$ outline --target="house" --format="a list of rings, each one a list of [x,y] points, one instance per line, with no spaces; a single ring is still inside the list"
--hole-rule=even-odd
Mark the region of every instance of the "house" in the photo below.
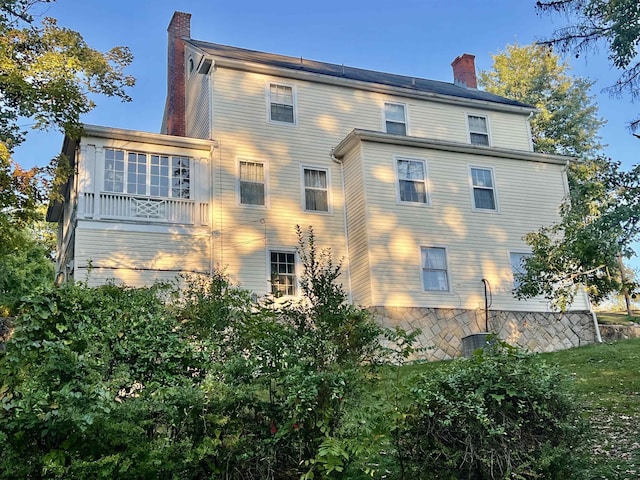
[[[335,259],[344,258],[343,282],[352,302],[369,308],[384,324],[423,329],[422,341],[431,359],[459,356],[462,337],[485,330],[486,323],[504,339],[534,350],[552,350],[595,341],[598,333],[586,294],[578,297],[566,313],[553,312],[545,299],[519,300],[513,296],[514,276],[528,250],[522,235],[558,220],[558,207],[567,194],[566,157],[533,153],[529,123],[534,107],[478,90],[473,55],[464,54],[452,62],[454,83],[408,77],[215,44],[190,38],[190,15],[176,11],[169,26],[167,100],[161,135],[88,125],[80,141],[66,139],[63,149],[76,168],[64,191],[64,200],[51,203],[47,219],[59,223],[58,270],[61,279],[85,280],[91,285],[113,280],[137,285],[173,278],[179,273],[204,273],[222,267],[235,282],[259,295],[294,297],[299,294],[295,226],[313,226],[319,246],[331,248]]]

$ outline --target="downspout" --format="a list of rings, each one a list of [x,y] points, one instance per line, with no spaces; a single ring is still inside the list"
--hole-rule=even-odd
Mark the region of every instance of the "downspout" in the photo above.
[[[349,252],[348,230],[347,225],[347,210],[345,186],[344,169],[343,161],[339,159],[331,152],[330,157],[334,162],[340,165],[342,189],[343,201],[343,229],[345,237],[345,247],[347,254],[348,263],[347,264],[347,272],[348,294],[348,300],[351,305],[353,303],[351,279],[350,264],[351,258]]]
[[[210,146],[209,169],[209,176],[210,180],[209,191],[209,207],[210,245],[210,261],[209,272],[210,278],[212,281],[214,274],[214,237],[215,233],[214,226],[214,184],[214,170],[213,166],[215,145]]]

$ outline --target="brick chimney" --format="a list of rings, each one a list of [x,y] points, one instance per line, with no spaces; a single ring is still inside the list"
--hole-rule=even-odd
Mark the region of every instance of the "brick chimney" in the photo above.
[[[451,64],[453,70],[454,84],[468,88],[477,89],[477,83],[475,65],[475,56],[466,53],[457,57]]]
[[[191,14],[175,11],[168,27],[168,68],[166,129],[168,135],[186,136],[185,103],[185,49],[183,37],[190,38],[190,22]]]

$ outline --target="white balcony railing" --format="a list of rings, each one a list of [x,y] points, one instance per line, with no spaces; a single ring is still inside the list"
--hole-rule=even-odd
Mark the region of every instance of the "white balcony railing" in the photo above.
[[[83,193],[80,199],[79,209],[79,216],[107,219],[136,220],[147,222],[155,222],[192,225],[196,224],[203,225],[208,224],[208,203],[198,203],[192,200],[171,198],[154,198],[114,193],[102,193],[96,196],[92,193]]]

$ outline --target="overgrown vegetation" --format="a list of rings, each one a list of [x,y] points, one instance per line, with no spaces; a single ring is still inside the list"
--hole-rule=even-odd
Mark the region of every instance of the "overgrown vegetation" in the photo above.
[[[232,285],[221,272],[208,279],[188,279],[186,288],[179,291],[161,285],[141,290],[109,285],[93,289],[73,284],[25,299],[12,336],[0,358],[0,478],[238,479],[385,478],[393,479],[466,478],[536,478],[537,473],[559,479],[567,464],[562,457],[576,411],[566,401],[553,370],[504,344],[473,359],[428,366],[434,375],[413,374],[427,367],[390,367],[412,351],[412,336],[402,331],[387,331],[377,326],[367,312],[348,304],[338,281],[341,265],[332,261],[330,252],[317,250],[312,230],[299,232],[300,253],[305,269],[302,285],[305,301],[253,300],[251,294]],[[446,430],[473,439],[472,443],[443,443]],[[435,461],[445,454],[447,462]]]

